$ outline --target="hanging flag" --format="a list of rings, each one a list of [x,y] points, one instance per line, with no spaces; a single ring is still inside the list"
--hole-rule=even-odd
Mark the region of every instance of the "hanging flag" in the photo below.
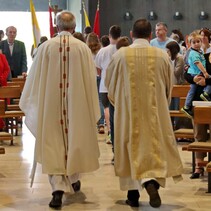
[[[98,1],[97,8],[95,16],[94,23],[93,32],[97,34],[99,38],[100,36],[100,30],[99,15],[99,0]]]
[[[38,48],[37,47],[40,41],[41,33],[40,35],[40,30],[37,19],[35,11],[35,8],[32,0],[30,0],[30,7],[32,22],[33,37],[34,39],[34,48]]]
[[[85,5],[83,1],[82,3],[83,9],[85,21],[85,27],[91,26],[90,25],[89,18],[88,17],[85,9]]]
[[[52,38],[53,37],[55,33],[53,25],[52,14],[52,8],[50,4],[50,0],[49,2],[49,25],[50,29],[49,27],[50,31],[50,37]]]

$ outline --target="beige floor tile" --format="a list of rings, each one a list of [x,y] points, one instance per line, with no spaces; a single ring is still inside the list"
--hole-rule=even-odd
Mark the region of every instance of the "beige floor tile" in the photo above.
[[[191,170],[191,152],[184,152],[181,150],[182,144],[177,144],[184,164],[184,181],[175,184],[170,177],[167,181],[167,185],[165,189],[160,188],[160,193],[162,200],[162,206],[158,209],[151,208],[148,202],[148,196],[144,189],[141,193],[140,202],[141,206],[137,209],[133,209],[126,205],[125,204],[126,194],[127,193],[119,190],[119,182],[114,172],[114,168],[111,164],[112,154],[111,145],[105,144],[106,135],[99,135],[99,143],[101,155],[100,158],[100,169],[92,173],[84,174],[81,176],[82,188],[80,192],[74,195],[66,194],[63,200],[63,205],[62,210],[72,211],[81,211],[85,210],[90,211],[129,211],[133,210],[146,211],[156,210],[169,211],[206,211],[211,210],[211,194],[206,193],[207,189],[207,174],[202,178],[194,180],[190,180],[189,178]],[[41,173],[41,168],[39,165],[38,167],[33,187],[30,187],[30,173],[32,166],[33,158],[34,138],[24,126],[20,136],[16,137],[14,146],[10,146],[10,142],[0,143],[6,150],[6,155],[0,155],[0,211],[42,211],[51,210],[48,206],[48,204],[51,199],[51,190],[47,176]]]

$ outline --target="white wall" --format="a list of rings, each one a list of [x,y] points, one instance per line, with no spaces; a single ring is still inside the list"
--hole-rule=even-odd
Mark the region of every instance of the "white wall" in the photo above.
[[[0,20],[2,20],[0,25],[0,29],[4,30],[4,32],[6,32],[6,28],[11,25],[16,27],[17,29],[17,35],[16,39],[24,42],[25,44],[27,54],[28,68],[29,69],[31,65],[32,61],[30,54],[32,45],[33,43],[33,37],[31,19],[31,13],[29,12],[0,12]],[[41,32],[41,36],[45,36],[50,37],[49,32],[49,13],[47,12],[36,12],[36,14],[38,22]],[[6,38],[6,34],[4,38],[5,40]]]
[[[4,12],[0,12],[0,21],[1,19],[0,29],[5,30],[9,26],[15,26],[17,29],[17,35],[16,39],[24,42],[26,47],[28,65],[28,69],[31,69],[30,68],[32,61],[30,53],[33,42],[33,36],[31,20],[31,12],[10,12],[6,11]],[[76,18],[76,31],[81,32],[82,30],[81,9],[81,0],[67,0],[67,10],[71,11],[75,16]],[[41,36],[46,36],[50,39],[49,26],[49,13],[48,11],[46,12],[36,12],[36,14],[41,33]],[[4,38],[5,40],[6,38],[6,34]],[[54,15],[52,14],[52,15],[54,19]]]
[[[76,31],[78,32],[82,32],[82,19],[81,15],[82,17],[81,12],[81,0],[67,0],[67,10],[68,10],[74,14],[76,18]]]

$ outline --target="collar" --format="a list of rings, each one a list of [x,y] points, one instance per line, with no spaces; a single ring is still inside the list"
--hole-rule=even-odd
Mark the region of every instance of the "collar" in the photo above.
[[[137,38],[137,40],[136,38],[130,46],[131,47],[146,47],[150,46],[150,44],[148,40],[140,38]]]
[[[191,46],[191,50],[195,51],[201,54],[202,54],[204,53],[200,50],[193,49]]]
[[[13,43],[15,42],[11,43],[9,41],[8,39],[7,42],[9,46],[13,46],[15,44]]]
[[[71,36],[73,35],[69,32],[67,31],[63,31],[59,33],[59,36],[66,35]]]

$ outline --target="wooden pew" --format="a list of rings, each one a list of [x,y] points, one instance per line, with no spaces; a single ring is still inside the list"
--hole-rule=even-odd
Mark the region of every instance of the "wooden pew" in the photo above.
[[[190,85],[174,85],[172,90],[171,97],[181,98],[180,99],[181,102],[182,100],[182,103],[180,103],[180,110],[183,106],[184,104],[184,101],[190,88]],[[175,117],[187,117],[184,113],[179,110],[170,110],[170,116]]]
[[[173,117],[180,117],[187,118],[187,116],[180,110],[184,105],[187,94],[190,88],[190,85],[174,85],[172,91],[171,96],[180,99],[180,103],[179,110],[170,110],[170,116]],[[194,139],[194,136],[193,129],[185,128],[181,128],[177,130],[174,130],[175,138],[179,138]]]
[[[4,147],[0,147],[0,154],[5,154],[5,148]]]
[[[22,93],[25,84],[26,78],[12,78],[12,81],[7,82],[7,86],[19,86],[21,90]],[[17,106],[19,103],[19,99],[14,99],[13,101],[15,105],[10,105],[8,106],[8,110],[14,110],[15,107],[15,110],[17,110]]]
[[[7,86],[19,86],[21,90],[21,93],[23,89],[25,84],[25,81],[9,81],[8,83],[7,81]]]
[[[8,110],[8,101],[9,99],[20,98],[21,92],[21,90],[19,86],[7,86],[3,87],[0,87],[0,99],[4,99],[5,105],[5,112],[2,114],[0,114],[0,118],[4,118],[6,122],[6,131],[10,131],[8,130],[10,129],[13,136],[13,129],[17,130],[16,131],[16,135],[18,135],[18,128],[17,121],[18,123],[18,118],[24,116],[24,114],[20,109],[18,110]]]
[[[9,140],[11,141],[11,145],[13,145],[13,138],[12,134],[11,134],[7,132],[2,132],[1,130],[0,135],[0,141],[4,141]],[[4,100],[0,100],[0,116],[3,115],[4,115],[5,111],[5,104]],[[0,154],[4,154],[5,152],[5,150],[2,146],[0,149],[1,153]]]
[[[199,124],[211,124],[211,106],[194,106],[194,123]],[[211,162],[211,141],[207,141],[209,142],[194,142],[188,145],[187,146],[187,151],[196,152],[207,152],[208,154],[208,162]],[[208,193],[211,193],[211,171],[209,171],[208,174]],[[206,105],[207,103],[208,102],[204,102]],[[202,102],[199,103],[203,104],[204,103]],[[210,103],[211,105],[211,102],[209,102]]]
[[[18,77],[16,78],[12,78],[12,82],[24,82],[25,84],[26,78],[27,77]]]

